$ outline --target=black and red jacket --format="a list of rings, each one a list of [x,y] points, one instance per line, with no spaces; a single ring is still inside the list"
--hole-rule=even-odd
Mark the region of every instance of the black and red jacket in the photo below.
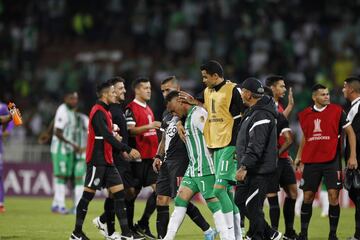
[[[86,153],[86,160],[87,164],[98,165],[112,165],[113,161],[112,148],[116,148],[122,151],[130,152],[131,148],[125,144],[120,142],[113,136],[112,127],[112,118],[108,105],[101,101],[98,101],[91,110],[89,117],[88,137]]]

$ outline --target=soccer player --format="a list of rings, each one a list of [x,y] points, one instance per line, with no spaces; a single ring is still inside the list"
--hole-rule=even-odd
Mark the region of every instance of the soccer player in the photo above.
[[[245,108],[240,95],[239,91],[234,83],[225,80],[222,66],[216,61],[212,60],[200,66],[203,82],[206,86],[202,97],[197,101],[187,94],[182,94],[181,99],[192,104],[202,105],[207,110],[209,115],[206,121],[204,129],[204,135],[207,146],[212,152],[214,161],[216,181],[214,187],[214,194],[220,201],[222,210],[225,216],[229,232],[233,232],[231,239],[241,239],[241,227],[239,210],[234,202],[234,194],[233,185],[235,185],[236,160],[235,157],[235,145],[237,133],[237,126],[241,118],[241,114]]]
[[[293,166],[293,162],[289,154],[288,150],[292,143],[293,142],[288,120],[286,118],[290,113],[294,105],[291,88],[289,92],[289,103],[285,110],[279,100],[284,97],[286,90],[285,82],[283,77],[274,75],[266,78],[266,85],[270,88],[277,107],[278,112],[280,113],[277,124],[278,134],[278,163],[276,172],[270,182],[268,189],[267,198],[270,206],[269,211],[272,229],[278,229],[280,214],[279,202],[278,197],[279,185],[283,188],[286,193],[283,210],[285,225],[285,229],[284,239],[296,239],[297,236],[294,229],[295,205],[297,197],[297,188],[295,172]]]
[[[4,149],[3,148],[3,137],[8,134],[9,131],[13,128],[14,124],[11,122],[12,118],[8,111],[6,104],[0,103],[0,213],[1,213],[5,212],[4,201],[5,195],[3,179],[3,161],[2,157]]]
[[[241,84],[241,95],[244,102],[249,108],[245,113],[240,124],[236,145],[236,154],[238,162],[238,169],[236,173],[236,178],[238,182],[236,193],[236,202],[241,209],[246,209],[245,213],[250,222],[250,227],[247,236],[256,240],[268,239],[277,240],[281,239],[282,234],[271,229],[265,221],[263,210],[263,203],[266,196],[268,183],[276,170],[277,160],[277,141],[276,123],[277,113],[275,108],[275,104],[272,98],[268,96],[264,96],[264,89],[260,81],[254,78],[248,78]]]
[[[344,97],[351,102],[351,106],[347,114],[347,119],[351,124],[354,130],[356,137],[356,150],[357,162],[352,162],[348,161],[346,166],[350,169],[354,169],[358,168],[359,164],[360,152],[360,77],[350,77],[345,80],[343,90]],[[348,240],[360,240],[360,189],[355,189],[353,185],[349,191],[348,191],[350,199],[352,200],[355,205],[355,232],[353,237]],[[346,146],[346,158],[347,160],[350,154],[349,143],[350,139],[347,139],[348,144]]]
[[[158,150],[153,163],[154,170],[158,171],[159,175],[156,183],[157,203],[157,219],[156,224],[159,239],[165,237],[169,220],[169,207],[170,199],[175,197],[182,178],[189,164],[189,160],[184,142],[180,138],[177,129],[176,124],[179,118],[168,111],[164,111],[161,129],[162,133],[162,138],[159,144]],[[204,233],[205,239],[211,240],[215,238],[216,231],[212,229],[208,223],[201,214],[198,208],[190,202],[188,202],[186,214],[201,228]],[[170,92],[175,90],[179,91],[180,87],[179,83],[175,76],[171,76],[164,79],[161,84],[161,89],[164,99]]]
[[[116,102],[110,104],[110,110],[112,117],[114,125],[115,123],[119,128],[119,132],[122,139],[121,140],[122,143],[128,145],[128,131],[125,117],[122,104],[125,100],[125,96],[126,90],[124,85],[125,81],[122,77],[114,77],[108,80],[114,87],[115,92],[116,96]],[[107,239],[112,239],[117,234],[114,234],[115,230],[115,222],[114,201],[113,197],[111,195],[105,199],[104,208],[105,212],[99,217],[93,219],[93,224],[99,229],[101,234]],[[124,187],[126,197],[128,191],[133,185],[134,180],[132,176],[131,168],[128,156],[117,149],[113,147],[113,153],[114,163],[122,179]],[[135,237],[139,237],[136,232],[134,234]],[[138,152],[135,148],[133,151]]]
[[[76,137],[76,119],[75,112],[78,102],[78,96],[77,92],[69,92],[65,94],[63,105],[62,103],[58,108],[54,120],[54,129],[51,144],[51,156],[53,164],[54,184],[54,196],[52,204],[52,212],[63,214],[69,213],[65,206],[65,197],[66,181],[71,178],[74,164],[74,159],[75,153],[80,152],[80,148],[76,142],[75,135]]]
[[[204,108],[196,106],[193,106],[187,103],[180,103],[178,97],[180,92],[176,91],[172,91],[166,96],[167,109],[181,117],[186,117],[185,125],[186,137],[186,147],[190,161],[184,177],[175,200],[175,208],[172,214],[164,240],[171,240],[175,239],[175,235],[185,216],[188,204],[191,199],[196,193],[200,192],[207,203],[208,207],[213,214],[216,228],[220,233],[220,239],[229,239],[228,232],[224,216],[221,210],[221,206],[218,200],[213,193],[213,188],[215,181],[215,167],[209,151],[206,147],[205,141],[203,133],[205,122],[208,114]]]
[[[86,171],[86,158],[85,156],[87,140],[87,131],[89,120],[89,118],[84,114],[77,111],[75,113],[76,128],[75,129],[75,142],[78,147],[79,145],[79,151],[75,152],[73,168],[72,176],[72,180],[74,195],[73,202],[74,200],[74,205],[72,213],[76,214],[76,207],[81,197],[83,190],[84,182],[84,178]]]
[[[112,195],[114,199],[114,210],[120,224],[122,231],[122,235],[115,239],[143,239],[141,238],[134,238],[132,231],[130,230],[126,216],[126,212],[124,187],[120,176],[113,162],[112,148],[116,148],[123,152],[127,152],[131,158],[135,159],[140,157],[138,152],[121,143],[120,135],[114,131],[111,114],[109,111],[109,104],[115,103],[115,93],[114,86],[108,82],[104,82],[97,87],[97,94],[99,99],[91,110],[89,117],[88,139],[87,143],[86,152],[87,171],[85,181],[84,191],[81,199],[77,207],[75,228],[69,239],[74,240],[85,240],[89,239],[84,233],[82,229],[83,223],[87,213],[88,206],[95,195],[96,190],[106,187]]]
[[[335,104],[330,104],[329,90],[321,84],[317,84],[312,87],[312,99],[314,103],[313,107],[308,107],[298,114],[299,120],[303,134],[296,157],[296,164],[301,162],[300,169],[303,172],[300,187],[302,188],[304,195],[303,203],[301,209],[301,232],[298,239],[308,239],[308,228],[312,212],[312,204],[320,183],[323,176],[329,196],[329,221],[330,227],[329,240],[338,240],[336,233],[340,214],[339,197],[339,191],[342,187],[340,154],[341,148],[341,141],[339,141],[339,137],[344,129],[349,139],[350,153],[348,160],[349,165],[356,165],[355,135],[352,127],[341,107]]]
[[[132,167],[133,177],[138,180],[130,200],[128,202],[128,215],[129,225],[133,228],[134,204],[135,200],[142,187],[152,186],[153,192],[148,198],[144,212],[141,218],[134,227],[139,232],[150,238],[156,238],[152,234],[149,227],[149,218],[156,208],[156,198],[155,187],[157,176],[152,167],[154,157],[155,157],[158,146],[158,139],[156,129],[160,128],[161,124],[159,121],[155,121],[153,113],[151,109],[147,104],[151,97],[151,84],[148,78],[144,77],[140,77],[133,81],[133,88],[135,92],[135,99],[127,105],[125,113],[127,124],[133,145],[140,152],[142,159],[131,163]]]

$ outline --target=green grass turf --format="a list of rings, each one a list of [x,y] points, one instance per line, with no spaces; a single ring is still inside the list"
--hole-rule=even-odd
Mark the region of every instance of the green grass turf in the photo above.
[[[41,239],[68,239],[74,226],[75,219],[75,215],[69,215],[63,216],[50,213],[51,198],[28,198],[8,197],[6,200],[6,212],[0,215],[0,240],[11,239],[17,240],[20,239],[36,240]],[[309,239],[327,239],[329,227],[327,218],[321,218],[319,209],[314,209],[309,231]],[[90,239],[103,239],[92,225],[91,220],[102,212],[103,206],[103,200],[97,199],[91,202],[86,220],[85,219],[84,230]],[[353,234],[354,230],[354,209],[342,209],[338,232],[339,239],[345,239]],[[199,239],[204,239],[201,230],[194,225],[187,217],[180,229],[176,238],[180,240]],[[203,204],[197,204],[200,208],[206,219],[214,226],[210,211]],[[139,219],[145,205],[143,201],[137,201],[136,206],[135,221]],[[156,217],[156,212],[151,219],[151,228],[153,233],[156,233],[155,221]],[[296,230],[299,231],[300,225],[300,219],[296,216],[295,225]],[[280,231],[283,231],[283,218],[281,215]],[[268,210],[264,209],[267,215]],[[118,224],[115,229],[119,229]],[[69,200],[68,205],[71,205]]]

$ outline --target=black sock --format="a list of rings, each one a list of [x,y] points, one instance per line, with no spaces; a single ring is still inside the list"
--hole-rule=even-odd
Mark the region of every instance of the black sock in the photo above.
[[[89,203],[93,198],[95,194],[96,193],[92,193],[85,191],[84,191],[82,196],[77,206],[76,213],[76,217],[75,232],[81,232],[82,230],[82,226],[87,213]]]
[[[209,223],[206,221],[202,215],[199,210],[195,205],[190,202],[189,201],[186,214],[191,218],[194,223],[202,229],[202,231],[205,231],[209,229],[210,227]]]
[[[337,229],[340,215],[340,208],[339,204],[334,206],[333,205],[329,205],[329,218],[330,230],[330,234],[336,234]]]
[[[245,214],[240,213],[241,221],[240,225],[242,229],[243,228],[245,227]]]
[[[134,224],[133,225],[134,213],[134,207],[136,198],[129,200],[125,200],[125,202],[127,210],[126,215],[127,213],[128,224],[130,228],[133,228]]]
[[[294,226],[295,209],[295,205],[296,201],[297,200],[286,197],[284,202],[283,211],[284,218],[285,224],[286,229],[285,232],[288,233],[294,230],[293,226]]]
[[[167,231],[167,227],[169,222],[169,206],[157,206],[157,215],[156,224],[158,236],[159,239],[165,237]]]
[[[312,203],[304,203],[303,201],[301,209],[301,232],[302,234],[307,236],[308,232],[308,227],[312,214]]]
[[[273,228],[277,230],[278,229],[280,214],[280,210],[279,205],[278,196],[273,196],[275,197],[269,197],[267,198],[269,203],[269,212],[271,223],[272,228]]]
[[[155,190],[149,197],[147,200],[143,215],[139,221],[139,225],[145,227],[149,226],[149,220],[151,216],[154,212],[156,208],[156,195]]]
[[[110,236],[115,232],[115,212],[114,199],[110,198],[107,198],[105,201],[104,208],[106,217],[105,221],[107,225],[108,233],[109,237]],[[101,217],[100,220],[101,222]]]
[[[123,190],[120,191],[115,193],[113,193],[114,199],[114,210],[118,220],[119,221],[122,232],[122,234],[126,235],[129,234],[130,231],[127,218],[126,215],[125,195],[125,194]]]

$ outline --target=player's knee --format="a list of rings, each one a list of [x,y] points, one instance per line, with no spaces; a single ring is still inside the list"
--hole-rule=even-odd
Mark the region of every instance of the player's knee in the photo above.
[[[224,188],[214,188],[213,193],[217,198],[221,197],[221,195],[226,194],[226,189]]]
[[[304,203],[309,204],[313,202],[315,195],[315,193],[314,192],[306,191],[308,192],[304,192],[304,197],[303,199]]]
[[[212,199],[208,199],[206,200],[208,208],[209,208],[212,213],[214,213],[220,210],[221,208],[221,206],[219,202],[216,198],[212,198]],[[213,199],[213,201],[211,200]]]
[[[328,193],[329,204],[332,205],[338,205],[339,203],[339,194],[337,190],[329,190]]]
[[[168,196],[161,195],[157,195],[156,204],[158,206],[168,206],[170,201],[170,197]]]
[[[189,202],[185,200],[178,196],[175,198],[175,206],[179,207],[183,207],[187,208],[188,203]]]
[[[297,198],[297,186],[295,185],[293,186],[291,186],[288,188],[287,195],[290,199],[296,200]]]

